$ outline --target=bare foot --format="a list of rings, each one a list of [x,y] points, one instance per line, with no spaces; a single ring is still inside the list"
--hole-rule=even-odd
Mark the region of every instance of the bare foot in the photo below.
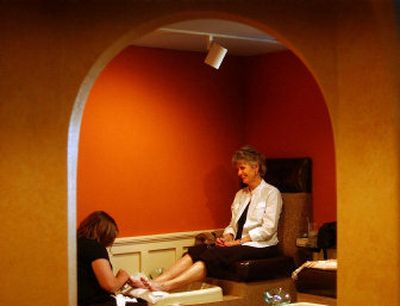
[[[151,291],[166,291],[165,288],[162,283],[155,281],[151,281],[144,277],[141,277],[141,280],[144,286]]]
[[[137,288],[141,288],[145,289],[147,288],[143,282],[141,278],[136,278],[132,276],[129,279],[128,284],[132,287]]]

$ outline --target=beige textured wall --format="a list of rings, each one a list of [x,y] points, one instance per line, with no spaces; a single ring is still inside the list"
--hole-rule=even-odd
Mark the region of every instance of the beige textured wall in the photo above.
[[[379,5],[360,7],[345,7],[339,18],[338,46],[339,96],[334,119],[337,145],[339,245],[339,293],[341,305],[400,305],[399,232],[399,152],[399,87],[399,54],[390,7],[384,7],[382,0]]]
[[[74,261],[68,267],[68,230],[75,227],[73,202],[68,211],[67,172],[67,148],[70,117],[79,92],[77,108],[81,107],[93,78],[112,55],[127,44],[122,35],[135,37],[167,22],[194,17],[219,17],[242,21],[270,32],[287,43],[312,71],[326,98],[334,126],[337,156],[339,244],[339,305],[362,305],[366,304],[399,305],[399,232],[398,225],[399,179],[399,124],[397,63],[395,30],[392,24],[392,8],[363,1],[349,7],[341,7],[327,1],[194,1],[173,0],[169,1],[126,1],[119,4],[92,4],[85,7],[78,3],[21,5],[0,4],[0,215],[2,251],[0,263],[0,305],[74,305],[75,287],[68,287],[68,276],[74,276]],[[74,118],[76,129],[79,125],[79,110]],[[71,145],[77,140],[70,136]],[[73,252],[73,242],[69,250]]]

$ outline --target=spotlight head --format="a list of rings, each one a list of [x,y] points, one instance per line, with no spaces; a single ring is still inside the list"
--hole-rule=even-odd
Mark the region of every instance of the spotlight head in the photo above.
[[[206,58],[204,62],[209,65],[215,68],[215,69],[219,69],[220,66],[228,50],[219,44],[215,42],[212,42],[210,47]]]

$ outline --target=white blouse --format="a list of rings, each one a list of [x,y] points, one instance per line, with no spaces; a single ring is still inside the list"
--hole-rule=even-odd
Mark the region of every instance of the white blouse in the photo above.
[[[237,223],[241,215],[249,202],[250,202],[246,221],[243,228],[242,237],[249,235],[252,241],[243,244],[247,246],[258,247],[265,247],[275,245],[278,243],[278,238],[277,231],[280,215],[282,208],[282,200],[281,195],[278,189],[262,180],[260,184],[252,191],[251,191],[246,187],[237,192],[231,207],[232,215],[230,223],[224,230],[224,234],[232,234],[235,238],[237,230]]]

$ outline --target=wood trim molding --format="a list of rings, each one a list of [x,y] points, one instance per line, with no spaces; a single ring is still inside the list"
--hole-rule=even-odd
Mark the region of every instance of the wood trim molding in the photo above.
[[[221,229],[209,229],[205,230],[185,232],[179,232],[153,235],[137,236],[117,238],[113,245],[109,250],[110,259],[116,272],[119,268],[127,271],[131,274],[142,273],[148,274],[157,269],[167,269],[186,252],[187,248],[194,244],[194,240],[196,235],[203,232],[211,232]]]
[[[162,234],[150,235],[137,236],[117,238],[114,243],[113,247],[135,244],[139,244],[156,243],[176,240],[193,239],[198,234],[204,232],[209,232],[216,231],[219,229],[208,229],[204,230],[184,232],[179,232]]]

